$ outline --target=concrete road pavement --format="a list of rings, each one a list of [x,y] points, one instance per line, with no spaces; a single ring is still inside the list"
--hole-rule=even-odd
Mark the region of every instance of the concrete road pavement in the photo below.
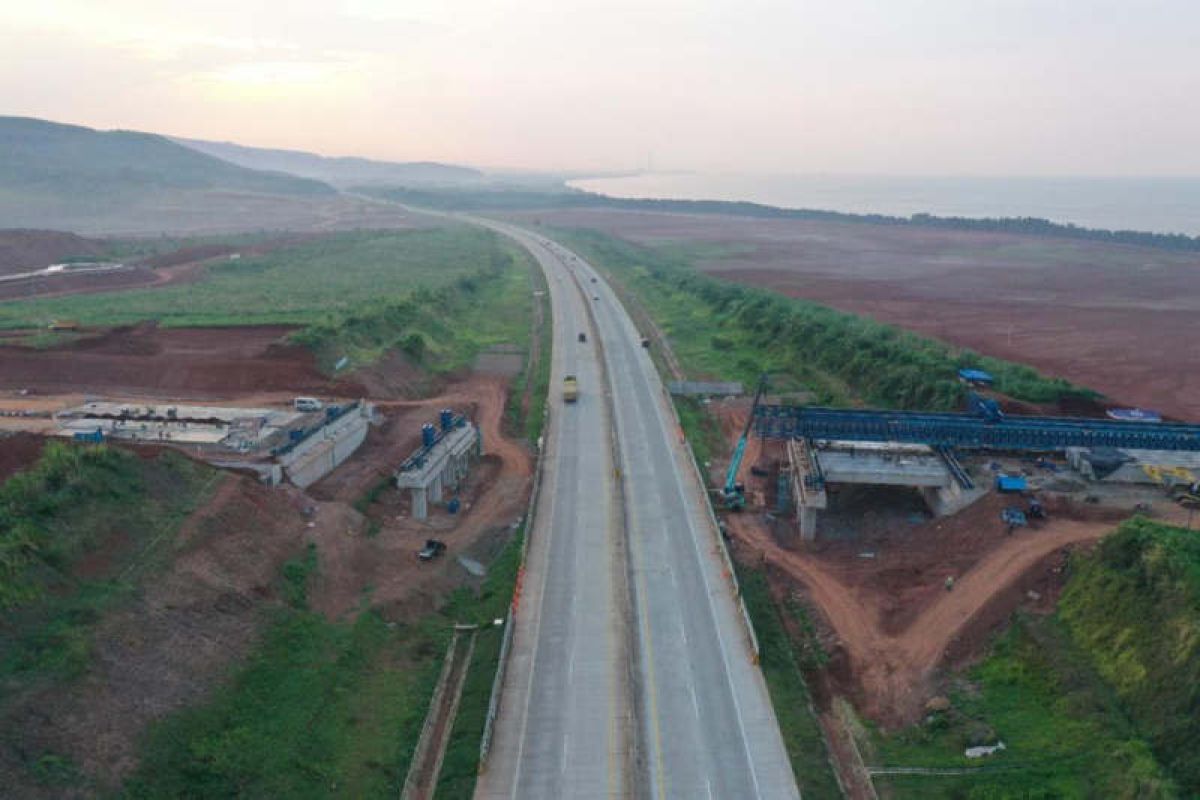
[[[517,240],[537,258],[550,282],[555,315],[555,372],[551,392],[556,406],[561,375],[575,371],[584,393],[578,406],[557,409],[547,440],[546,482],[531,550],[513,655],[505,685],[495,747],[476,795],[483,797],[545,797],[652,796],[658,798],[786,798],[799,796],[762,674],[751,658],[748,638],[725,567],[704,494],[654,366],[634,324],[602,277],[577,255],[535,233],[489,220],[487,225]],[[577,332],[591,326],[601,348],[578,347]]]

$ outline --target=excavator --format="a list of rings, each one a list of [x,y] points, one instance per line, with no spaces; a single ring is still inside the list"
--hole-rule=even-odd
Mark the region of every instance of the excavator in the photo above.
[[[741,511],[745,506],[746,502],[744,485],[737,482],[737,476],[744,456],[748,438],[754,419],[754,413],[766,389],[768,377],[764,372],[760,379],[746,424],[736,445],[726,476],[724,485],[720,491],[721,500],[724,508],[733,511]]]

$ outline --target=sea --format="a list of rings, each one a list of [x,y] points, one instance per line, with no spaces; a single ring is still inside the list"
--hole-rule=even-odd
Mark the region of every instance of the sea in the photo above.
[[[781,207],[906,216],[917,213],[978,218],[993,217],[1035,217],[1092,228],[1200,235],[1200,178],[900,177],[823,175],[761,176],[683,172],[647,172],[634,175],[577,179],[568,183],[575,188],[614,197],[672,199],[746,201]]]

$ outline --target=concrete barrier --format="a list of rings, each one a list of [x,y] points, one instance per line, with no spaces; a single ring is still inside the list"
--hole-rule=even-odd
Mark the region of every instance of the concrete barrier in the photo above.
[[[520,599],[521,584],[530,541],[533,534],[537,503],[539,499],[544,466],[544,447],[539,447],[534,472],[530,496],[523,522],[524,532],[517,583],[507,617],[495,676],[493,682],[480,748],[479,771],[483,772],[486,767],[496,722],[502,701],[503,685],[516,626],[516,612]],[[544,431],[549,429],[551,412],[548,398],[544,410]]]

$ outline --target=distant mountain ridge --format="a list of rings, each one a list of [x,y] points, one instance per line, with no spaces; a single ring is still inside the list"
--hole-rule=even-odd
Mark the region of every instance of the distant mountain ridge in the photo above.
[[[161,135],[130,131],[107,131],[31,118],[0,116],[0,228],[32,228],[70,230],[82,233],[120,233],[197,232],[299,227],[331,223],[351,201],[324,182],[288,174],[248,169],[179,144]]]
[[[74,195],[80,192],[126,193],[133,191],[172,189],[218,189],[286,195],[311,195],[334,194],[334,188],[312,179],[248,169],[182,146],[165,137],[154,134],[129,131],[100,131],[80,126],[56,123],[32,118],[0,117],[0,186],[7,190],[20,189],[41,193]]]
[[[218,142],[178,137],[172,137],[172,141],[197,151],[246,168],[281,172],[343,186],[358,185],[384,185],[458,186],[479,183],[485,180],[485,174],[474,168],[430,162],[389,162],[356,157],[330,157],[304,151],[246,146],[229,142]]]

